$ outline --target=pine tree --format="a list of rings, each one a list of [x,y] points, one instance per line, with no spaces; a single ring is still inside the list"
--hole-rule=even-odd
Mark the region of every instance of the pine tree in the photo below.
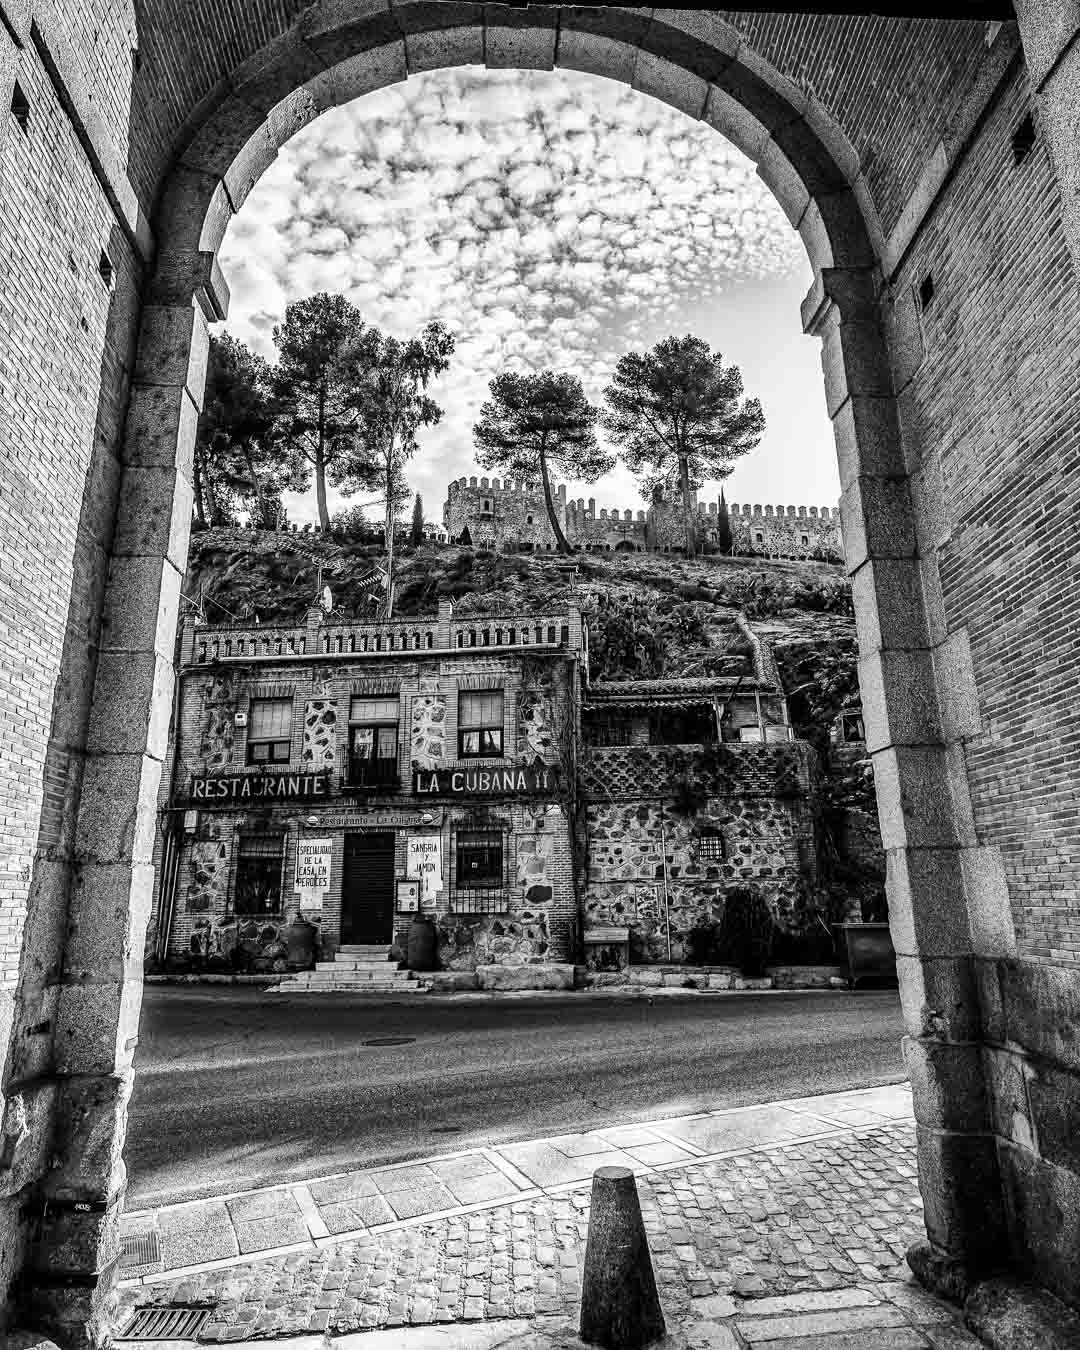
[[[737,366],[724,367],[720,352],[713,353],[703,340],[690,336],[664,339],[647,352],[629,352],[618,361],[612,382],[603,393],[607,406],[600,421],[610,440],[622,448],[622,457],[630,471],[641,475],[646,491],[657,486],[678,490],[682,498],[687,553],[697,552],[697,529],[691,494],[707,480],[721,480],[731,472],[732,461],[757,446],[765,429],[765,419],[758,399],[744,398],[742,378]]]
[[[614,457],[598,445],[594,429],[599,413],[587,400],[579,377],[545,370],[532,374],[502,373],[490,382],[491,399],[482,406],[480,420],[473,428],[480,467],[504,473],[515,480],[542,485],[546,510],[558,550],[564,554],[572,551],[558,520],[552,497],[551,470],[593,483],[614,466]]]
[[[421,495],[417,492],[414,503],[409,538],[410,547],[419,548],[423,541],[424,518]]]

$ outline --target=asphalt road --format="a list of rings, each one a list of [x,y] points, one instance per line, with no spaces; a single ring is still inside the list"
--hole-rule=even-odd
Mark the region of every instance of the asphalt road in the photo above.
[[[896,990],[705,997],[677,994],[652,998],[553,996],[485,1002],[444,1001],[374,1004],[345,996],[273,996],[251,988],[147,986],[145,993],[126,1148],[130,1210],[482,1145],[722,1107],[898,1081],[904,1077],[900,1053],[901,1017]]]

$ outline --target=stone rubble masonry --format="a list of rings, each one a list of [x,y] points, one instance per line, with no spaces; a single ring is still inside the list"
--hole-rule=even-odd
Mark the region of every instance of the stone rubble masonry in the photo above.
[[[1075,589],[1061,586],[1076,555],[1080,231],[1077,12],[1063,0],[1020,0],[1016,25],[831,15],[440,7],[437,21],[421,6],[201,7],[194,38],[181,0],[161,0],[149,24],[144,2],[34,5],[0,0],[0,402],[0,605],[0,1022],[7,1138],[19,1141],[0,1178],[0,1291],[25,1290],[24,1309],[69,1349],[104,1342],[124,1109],[138,1011],[142,934],[152,871],[146,826],[168,718],[171,645],[190,509],[190,459],[210,322],[226,315],[229,291],[215,256],[229,220],[285,140],[328,108],[418,71],[461,63],[580,70],[618,79],[713,126],[748,154],[806,245],[814,273],[803,325],[818,336],[841,476],[844,547],[855,596],[865,698],[907,1027],[914,1041],[983,1042],[985,1126],[950,1133],[944,1118],[980,1119],[969,1058],[930,1055],[918,1106],[928,1225],[942,1253],[971,1261],[970,1237],[998,1229],[1016,1265],[1080,1301],[1075,1251],[1080,1166],[1058,1136],[1071,1104],[1080,964],[1075,898]],[[87,1155],[78,1120],[91,1120],[96,1146]],[[11,111],[16,80],[29,117]],[[46,1231],[28,1216],[48,1204]],[[69,1205],[104,1204],[105,1218]],[[1034,144],[1017,135],[1032,116]]]
[[[176,762],[175,781],[163,774],[157,806],[182,817],[189,777],[205,773],[246,773],[246,730],[235,726],[236,712],[247,712],[255,696],[293,699],[291,767],[338,771],[345,749],[351,697],[399,697],[398,784],[364,802],[338,793],[310,808],[316,814],[339,814],[345,810],[414,812],[431,804],[412,795],[412,759],[434,768],[457,762],[457,689],[480,677],[504,689],[505,739],[513,763],[558,762],[567,705],[563,656],[463,655],[454,649],[424,661],[408,654],[356,661],[265,658],[252,666],[205,665],[180,671],[179,718],[167,757]],[[449,802],[442,827],[444,888],[438,898],[440,961],[450,971],[482,964],[572,960],[576,911],[570,843],[566,817],[558,803],[493,799],[489,802]],[[286,801],[262,806],[257,817],[249,808],[200,808],[196,834],[181,836],[167,952],[174,959],[189,955],[226,959],[237,942],[268,971],[284,968],[281,929],[295,911],[296,803]],[[483,806],[508,832],[506,911],[495,915],[451,914],[455,829],[470,822]],[[286,835],[281,913],[237,921],[229,903],[235,882],[236,837],[242,828],[255,828],[256,819]],[[320,959],[331,959],[339,943],[344,827],[326,828],[335,848],[329,888],[321,914],[311,916],[321,929]],[[148,932],[148,951],[161,950],[166,903],[158,885]],[[409,915],[397,915],[387,942],[406,950]],[[396,876],[405,876],[405,830],[397,830]]]

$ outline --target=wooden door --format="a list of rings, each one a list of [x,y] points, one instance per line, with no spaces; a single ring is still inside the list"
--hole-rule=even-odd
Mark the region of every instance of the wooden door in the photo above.
[[[342,892],[341,944],[390,944],[393,936],[395,836],[392,832],[347,834],[345,838]]]

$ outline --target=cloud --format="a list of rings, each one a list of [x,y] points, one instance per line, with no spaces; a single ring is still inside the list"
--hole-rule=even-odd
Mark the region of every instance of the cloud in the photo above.
[[[325,115],[288,143],[250,196],[226,238],[221,260],[234,294],[228,330],[272,358],[272,329],[288,302],[322,289],[343,291],[382,329],[403,336],[440,317],[459,338],[454,364],[434,390],[446,414],[428,433],[409,476],[425,497],[428,516],[437,516],[448,477],[472,471],[472,429],[490,380],[503,366],[575,370],[597,400],[620,354],[687,328],[683,311],[717,299],[733,285],[789,276],[806,268],[800,242],[745,157],[714,131],[657,101],[610,82],[577,73],[450,71],[421,75]],[[305,506],[293,518],[311,518]]]

